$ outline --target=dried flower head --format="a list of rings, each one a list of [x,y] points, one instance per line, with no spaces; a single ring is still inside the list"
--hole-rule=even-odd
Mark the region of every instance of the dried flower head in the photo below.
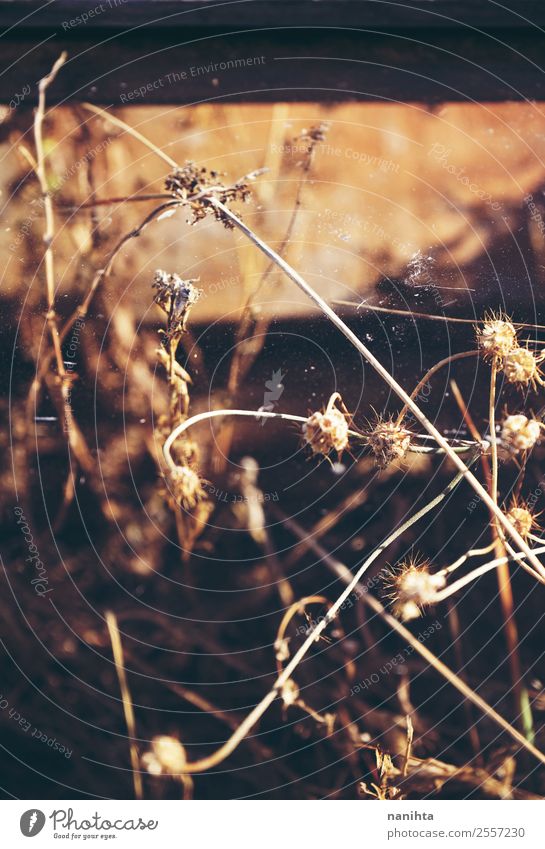
[[[310,166],[316,146],[325,141],[331,125],[327,122],[321,122],[302,131],[299,135],[295,137],[294,141],[302,143],[305,156],[304,160],[297,164],[305,169],[303,170],[308,170]]]
[[[390,583],[392,589],[391,596],[394,600],[394,610],[398,616],[404,620],[418,618],[421,614],[421,608],[434,602],[437,591],[446,585],[446,577],[443,573],[430,574],[430,563],[426,560],[422,560],[417,557],[412,557],[400,563],[391,574]]]
[[[157,270],[154,277],[153,288],[157,290],[155,301],[165,312],[167,316],[167,328],[164,334],[165,342],[178,337],[185,331],[187,319],[191,308],[201,295],[201,290],[194,285],[197,281],[192,279],[184,280],[175,273],[171,274],[161,270]]]
[[[230,186],[226,186],[221,179],[224,175],[220,172],[197,166],[193,161],[187,161],[183,167],[176,170],[169,175],[165,182],[166,189],[175,197],[190,205],[193,224],[205,218],[207,214],[211,213],[227,227],[231,230],[234,225],[224,214],[222,210],[207,202],[212,195],[225,204],[234,200],[245,202],[251,197],[250,183],[260,174],[261,170],[253,172]]]
[[[187,762],[186,752],[183,746],[178,739],[164,735],[153,737],[151,743],[151,747],[149,751],[143,754],[141,761],[143,767],[149,773],[154,776],[165,775],[169,775],[178,777],[182,774]]]
[[[411,433],[393,419],[388,420],[379,416],[374,424],[366,433],[367,442],[374,455],[377,466],[382,469],[386,467],[395,460],[402,460],[409,449],[411,442]]]
[[[543,385],[539,364],[544,358],[543,354],[537,356],[527,348],[521,347],[515,347],[506,354],[503,363],[503,368],[508,382],[519,384],[522,388],[530,385],[535,389],[537,383]]]
[[[517,346],[517,333],[515,327],[506,317],[500,313],[497,315],[491,314],[485,317],[484,325],[477,328],[477,339],[479,348],[486,359],[492,360],[496,360],[503,364],[504,359],[513,348]]]
[[[296,139],[307,139],[315,144],[325,141],[328,132],[330,128],[329,122],[320,122],[317,124],[312,126],[308,129],[304,129]]]
[[[340,455],[348,445],[348,433],[349,429],[346,415],[334,405],[340,398],[336,392],[330,399],[324,412],[317,411],[310,415],[302,427],[304,440],[311,448],[313,453],[327,456],[334,450]]]
[[[503,422],[500,436],[501,446],[508,454],[513,455],[531,450],[538,440],[541,432],[542,424],[535,419],[530,419],[523,414],[508,415]]]
[[[200,477],[193,469],[188,466],[178,466],[169,473],[168,480],[169,489],[177,503],[183,508],[189,511],[193,510],[199,502],[206,498],[206,491]]]
[[[507,513],[507,517],[520,535],[525,539],[538,525],[535,515],[526,503],[518,502],[514,500]]]

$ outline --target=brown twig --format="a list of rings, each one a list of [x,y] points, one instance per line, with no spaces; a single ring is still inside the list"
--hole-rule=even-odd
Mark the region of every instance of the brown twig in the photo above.
[[[137,799],[143,799],[142,779],[140,769],[138,749],[136,741],[136,726],[133,705],[127,681],[124,663],[123,650],[116,617],[114,613],[107,611],[104,615],[110,638],[116,671],[118,677],[129,740],[130,754],[135,794]]]

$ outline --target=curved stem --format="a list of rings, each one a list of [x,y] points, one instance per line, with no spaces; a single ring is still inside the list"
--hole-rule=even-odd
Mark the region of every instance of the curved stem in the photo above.
[[[487,546],[479,549],[473,549],[468,551],[449,566],[441,570],[441,573],[446,575],[451,573],[461,566],[470,558],[487,554],[491,552],[495,547],[495,543],[493,542]]]
[[[469,324],[474,326],[485,323],[486,319],[468,319],[450,316],[418,312],[411,310],[407,310],[384,307],[370,304],[363,302],[358,304],[344,299],[333,299],[332,302],[337,305],[350,307],[356,311],[363,310],[407,317],[412,319],[417,318],[452,323]],[[526,323],[511,322],[518,328],[545,329],[545,325]]]
[[[166,463],[171,471],[176,471],[177,465],[172,458],[171,452],[171,448],[175,440],[185,431],[190,427],[202,421],[216,417],[233,416],[237,416],[259,418],[276,418],[294,422],[300,422],[304,423],[307,419],[301,416],[291,414],[266,411],[258,411],[222,409],[218,410],[207,411],[196,415],[180,423],[168,436],[163,446],[163,453]]]
[[[479,354],[478,350],[467,351],[451,355],[443,359],[430,368],[426,374],[420,380],[410,395],[410,399],[415,399],[421,390],[438,371],[443,367],[455,361],[472,356],[475,356]],[[406,403],[397,417],[397,424],[399,425],[406,414],[408,407]]]
[[[176,471],[177,465],[171,456],[171,448],[176,439],[190,427],[202,421],[217,417],[240,416],[254,418],[275,418],[293,422],[305,423],[308,418],[300,415],[269,411],[235,410],[228,408],[208,411],[196,415],[183,421],[170,433],[163,446],[163,452],[165,460],[170,471]],[[442,452],[442,449],[433,449],[413,446],[409,450],[415,453],[435,453]],[[469,444],[450,449],[454,452],[463,454],[475,449],[475,444]],[[353,430],[348,430],[348,434],[353,438],[365,440],[365,435]]]
[[[534,577],[541,583],[545,584],[545,579],[540,576],[533,570],[524,563],[524,554],[518,553],[512,557],[506,556],[495,559],[478,567],[474,570],[461,578],[453,584],[434,594],[433,603],[434,604],[444,600],[458,591],[487,572],[499,566],[514,560],[518,562]],[[539,548],[534,549],[534,553],[539,554],[545,553],[545,545]]]
[[[324,596],[315,595],[304,597],[295,602],[293,602],[285,612],[279,625],[275,642],[275,648],[280,646],[285,639],[286,630],[289,624],[295,615],[305,613],[306,607],[312,604],[320,604],[325,606],[330,605],[330,601]],[[282,661],[277,655],[277,675],[281,674],[283,668]]]

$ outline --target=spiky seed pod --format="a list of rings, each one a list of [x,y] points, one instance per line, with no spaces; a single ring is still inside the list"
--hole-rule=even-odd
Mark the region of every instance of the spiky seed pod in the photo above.
[[[526,508],[518,506],[512,506],[507,513],[507,517],[521,536],[525,538],[530,534],[535,523],[532,513]]]
[[[348,446],[348,435],[349,427],[344,413],[335,406],[331,400],[324,412],[317,411],[310,415],[302,427],[303,436],[305,441],[311,448],[313,453],[327,456],[334,450],[340,455]]]
[[[543,355],[537,356],[527,348],[519,347],[515,347],[505,356],[503,364],[503,369],[508,382],[518,384],[523,388],[531,384],[534,388],[537,383],[542,383],[541,372],[540,374],[539,363],[543,360]]]
[[[382,469],[386,467],[395,460],[402,460],[411,446],[411,433],[392,419],[386,420],[379,418],[372,429],[366,433],[367,441],[375,457],[377,466]]]
[[[502,425],[500,438],[501,442],[501,447],[509,454],[514,455],[531,450],[539,439],[542,426],[540,422],[534,419],[530,419],[523,414],[516,414],[507,416]]]
[[[183,774],[183,770],[187,763],[186,751],[180,741],[171,736],[161,735],[153,738],[151,742],[151,749],[143,755],[141,760],[143,768],[149,773],[154,776],[165,775],[169,775],[178,777]]]
[[[178,504],[183,508],[189,511],[193,510],[197,505],[201,501],[206,497],[206,491],[198,474],[188,466],[178,466],[170,472],[168,482],[170,491]]]
[[[403,561],[391,575],[390,583],[392,588],[391,596],[394,600],[394,612],[401,618],[405,620],[416,618],[421,615],[421,609],[425,606],[433,603],[437,591],[446,585],[446,576],[441,573],[431,574],[429,561],[419,561],[413,557],[407,561]]]
[[[496,360],[503,364],[504,359],[513,348],[517,346],[517,333],[513,324],[500,314],[497,316],[492,315],[486,318],[483,326],[477,328],[477,339],[480,350],[485,358],[489,360]]]

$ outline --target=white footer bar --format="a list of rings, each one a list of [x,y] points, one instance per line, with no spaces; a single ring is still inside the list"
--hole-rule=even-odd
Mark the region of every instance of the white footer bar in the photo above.
[[[396,847],[403,849],[446,847],[495,847],[537,849],[545,846],[545,803],[541,801],[460,801],[428,802],[320,801],[47,801],[10,801],[0,802],[0,845],[9,849],[31,845],[37,848],[68,845],[171,848],[194,847],[215,849],[224,845],[238,849],[290,849],[297,847],[333,847],[348,845],[349,849]]]

